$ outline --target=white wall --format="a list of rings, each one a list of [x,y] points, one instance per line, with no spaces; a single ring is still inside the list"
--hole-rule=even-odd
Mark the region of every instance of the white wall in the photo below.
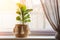
[[[7,28],[13,28],[16,22],[15,18],[16,16],[16,12],[15,14],[16,10],[16,4],[14,0],[0,0],[0,31],[12,31],[11,30]],[[7,30],[7,29],[8,29],[9,30]]]

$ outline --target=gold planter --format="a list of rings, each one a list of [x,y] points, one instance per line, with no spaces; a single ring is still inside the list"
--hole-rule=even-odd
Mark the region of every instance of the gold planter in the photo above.
[[[30,31],[27,25],[20,24],[16,24],[13,31],[15,36],[19,38],[22,37],[27,37],[28,36]]]

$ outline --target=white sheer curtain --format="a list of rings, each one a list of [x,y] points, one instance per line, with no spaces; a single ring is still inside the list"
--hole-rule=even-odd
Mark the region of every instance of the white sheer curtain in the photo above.
[[[60,0],[40,0],[45,14],[46,16],[46,17],[54,30],[56,31],[60,31],[60,5],[59,4]]]
[[[32,8],[33,10],[31,13],[31,21],[29,25],[30,25],[30,29],[34,30],[35,31],[54,31],[50,26],[50,25],[46,19],[42,8],[40,0],[26,0],[26,4],[28,8]],[[49,27],[48,28],[48,26],[49,26]]]
[[[33,31],[44,31],[44,27],[45,23],[44,25],[45,20],[44,22],[44,16],[41,6],[40,0],[26,0],[27,9],[28,8],[32,8],[34,10],[30,13],[31,17],[31,22],[29,24],[30,29]]]

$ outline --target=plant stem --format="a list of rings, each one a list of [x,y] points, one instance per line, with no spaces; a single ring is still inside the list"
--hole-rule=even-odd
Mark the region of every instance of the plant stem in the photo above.
[[[22,10],[20,9],[22,19],[22,23],[24,26],[24,15]]]
[[[22,23],[24,26],[24,15],[22,11]]]

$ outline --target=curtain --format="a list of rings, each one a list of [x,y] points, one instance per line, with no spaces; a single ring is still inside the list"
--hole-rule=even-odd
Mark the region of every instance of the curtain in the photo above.
[[[59,9],[60,5],[59,4],[60,0],[40,0],[43,10],[46,16],[46,17],[54,30],[56,31],[60,31],[60,7]]]

